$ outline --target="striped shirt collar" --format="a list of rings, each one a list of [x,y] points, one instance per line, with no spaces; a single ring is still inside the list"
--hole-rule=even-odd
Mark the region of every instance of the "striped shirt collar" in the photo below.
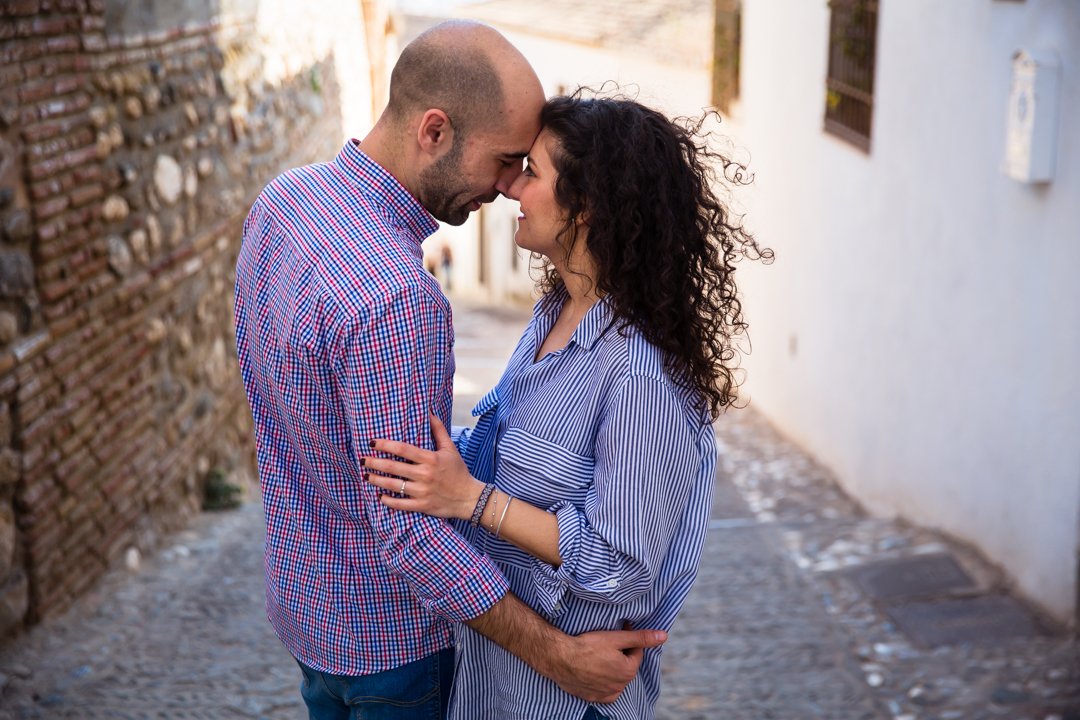
[[[346,178],[372,205],[384,209],[388,220],[400,229],[406,239],[414,240],[418,244],[439,229],[439,223],[409,191],[390,173],[361,150],[359,140],[351,139],[338,154],[334,163]]]
[[[570,342],[574,343],[586,350],[591,350],[593,346],[608,329],[614,325],[616,318],[609,297],[604,296],[588,310],[571,337]],[[565,286],[560,284],[557,288],[545,295],[536,306],[534,314],[537,320],[537,347],[540,346],[557,319],[562,308],[569,296]]]

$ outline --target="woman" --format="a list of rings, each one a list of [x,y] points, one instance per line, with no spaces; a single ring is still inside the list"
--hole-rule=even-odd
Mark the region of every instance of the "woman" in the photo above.
[[[716,456],[711,420],[735,398],[734,339],[745,329],[733,276],[736,257],[771,258],[729,215],[710,187],[714,166],[742,171],[709,149],[701,121],[686,128],[635,101],[581,96],[550,99],[542,114],[543,129],[509,194],[521,204],[516,244],[547,259],[544,293],[500,383],[475,407],[476,428],[459,432],[455,444],[434,417],[435,452],[384,440],[373,441],[374,450],[409,462],[368,457],[369,481],[388,491],[381,498],[390,507],[462,520],[466,536],[500,565],[514,593],[567,633],[630,627],[669,629],[696,575],[709,512]],[[651,718],[660,691],[659,650],[646,650],[639,673],[614,704],[593,707],[565,692],[481,635],[463,627],[450,716],[462,718]]]

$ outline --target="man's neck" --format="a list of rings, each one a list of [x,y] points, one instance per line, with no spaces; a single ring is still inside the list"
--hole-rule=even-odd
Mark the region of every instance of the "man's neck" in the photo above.
[[[366,155],[392,175],[406,190],[415,195],[413,191],[413,179],[407,171],[407,164],[402,151],[402,144],[396,130],[390,127],[384,119],[381,119],[361,142],[360,148]]]

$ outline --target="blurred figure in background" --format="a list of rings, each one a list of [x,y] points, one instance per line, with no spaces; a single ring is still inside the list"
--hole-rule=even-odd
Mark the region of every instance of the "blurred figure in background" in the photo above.
[[[440,263],[443,287],[446,292],[452,292],[453,253],[449,243],[444,242],[440,248]]]

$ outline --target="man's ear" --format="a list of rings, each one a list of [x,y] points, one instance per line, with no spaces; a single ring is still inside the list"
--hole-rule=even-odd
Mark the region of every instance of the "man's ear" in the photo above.
[[[445,154],[453,146],[454,138],[454,128],[447,114],[442,110],[434,108],[426,110],[421,118],[417,130],[417,142],[422,152],[438,158]]]

